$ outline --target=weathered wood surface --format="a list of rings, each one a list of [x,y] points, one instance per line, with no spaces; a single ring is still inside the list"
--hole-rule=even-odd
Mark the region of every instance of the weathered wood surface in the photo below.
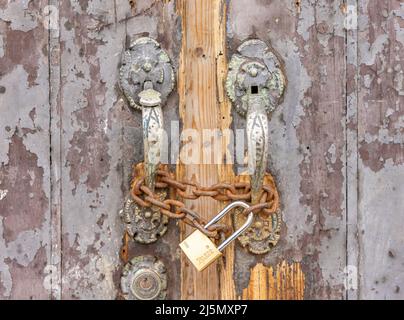
[[[175,30],[176,20],[173,4],[165,4],[161,2],[137,1],[132,8],[127,1],[90,2],[84,1],[64,1],[60,11],[60,41],[61,45],[60,60],[61,75],[60,94],[62,133],[61,149],[62,183],[61,232],[63,257],[62,266],[62,298],[115,298],[118,294],[121,263],[118,256],[124,227],[117,216],[128,192],[132,164],[142,160],[141,113],[132,112],[122,98],[117,86],[118,72],[122,54],[132,40],[140,36],[150,36],[161,42],[170,55],[175,57],[178,46]],[[178,242],[175,236],[168,235],[158,246],[128,248],[130,256],[142,254],[145,250],[158,256],[170,267],[172,285],[179,282],[176,278],[177,269],[170,261],[175,258],[175,247],[168,244]],[[166,118],[175,118],[177,103],[174,95],[164,110]],[[178,296],[175,289],[169,297],[174,298]]]
[[[290,263],[299,263],[305,276],[304,297],[309,299],[320,298],[342,299],[344,295],[343,274],[345,263],[346,220],[345,201],[345,91],[345,32],[343,26],[344,14],[341,10],[342,1],[301,1],[297,7],[295,1],[239,1],[230,1],[228,20],[228,36],[230,48],[233,52],[241,42],[248,38],[257,37],[271,44],[284,60],[288,84],[284,101],[273,114],[270,123],[270,163],[268,169],[275,176],[281,196],[283,220],[281,240],[274,250],[263,259],[264,264],[274,268],[284,260]],[[239,291],[248,284],[250,269],[261,259],[237,250],[236,259],[236,272],[239,278]],[[242,126],[241,119],[238,125],[236,120],[236,127]],[[283,281],[281,276],[277,281]]]
[[[359,76],[358,91],[358,199],[358,266],[360,275],[358,297],[362,299],[404,299],[404,234],[402,228],[404,224],[404,78],[404,4],[400,1],[360,1],[358,27],[358,66],[357,71]]]
[[[172,223],[169,232],[153,246],[129,245],[129,255],[156,254],[169,268],[169,298],[319,299],[404,298],[403,243],[404,204],[403,87],[404,6],[399,0],[293,1],[275,0],[155,1],[139,0],[91,1],[83,0],[15,2],[0,0],[0,299],[81,299],[88,298],[115,299],[119,293],[119,278],[122,265],[119,257],[123,228],[117,215],[128,192],[132,164],[142,160],[141,115],[129,109],[117,85],[121,55],[132,39],[146,35],[157,39],[169,53],[178,75],[178,95],[174,93],[163,110],[168,131],[172,120],[181,120],[184,128],[237,128],[244,125],[242,119],[230,109],[223,87],[227,60],[243,40],[257,37],[271,44],[284,60],[289,83],[283,104],[272,115],[270,123],[270,162],[268,169],[275,177],[281,194],[283,221],[282,239],[275,249],[263,258],[247,254],[236,245],[226,250],[226,266],[221,262],[200,277],[180,258],[178,226]],[[232,178],[233,168],[211,165],[209,169],[199,167],[178,167],[178,176],[196,175],[203,184]],[[213,215],[221,204],[196,205],[206,217]],[[358,30],[354,24],[344,25],[347,9],[358,15]],[[352,274],[352,290],[347,290],[344,281],[347,270]],[[191,110],[200,115],[193,124]],[[48,4],[55,10],[48,15],[45,9]]]
[[[214,132],[213,136],[204,136],[203,130],[210,129],[228,129],[231,122],[230,114],[231,106],[224,92],[224,87],[226,64],[222,64],[225,53],[225,21],[226,9],[225,2],[218,0],[211,1],[189,0],[177,1],[179,13],[181,17],[183,34],[179,76],[180,112],[184,133],[182,138],[184,151],[179,159],[181,164],[177,170],[177,175],[182,179],[198,181],[202,185],[209,186],[222,181],[233,181],[232,164],[224,164],[221,160],[225,158],[226,148],[222,148],[222,141],[218,132]],[[203,273],[199,273],[182,254],[181,271],[181,299],[235,299],[233,272],[234,252],[233,245],[225,252],[225,258],[214,263]],[[211,199],[201,198],[194,201],[187,201],[185,204],[197,212],[207,221],[214,217],[223,207],[223,203]],[[195,161],[191,165],[187,163],[185,148],[193,149],[192,156]],[[194,230],[189,227],[185,227],[182,233],[183,238]],[[185,130],[193,129],[193,136],[190,141]],[[231,223],[229,216],[222,222]],[[196,149],[201,152],[195,154]],[[196,132],[200,138],[195,137]]]
[[[39,18],[46,1],[24,2],[16,2],[0,1],[0,151],[0,299],[8,298],[41,299],[50,298],[51,281],[49,264],[51,259],[50,240],[51,225],[50,208],[51,187],[50,182],[49,99],[49,88],[48,75],[49,71],[47,47],[48,43],[48,32]]]

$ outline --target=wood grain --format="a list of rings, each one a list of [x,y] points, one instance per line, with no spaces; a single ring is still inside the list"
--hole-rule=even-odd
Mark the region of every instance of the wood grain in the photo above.
[[[260,263],[252,268],[248,287],[243,290],[242,299],[247,300],[303,300],[304,296],[305,278],[304,274],[299,263],[290,263],[283,261],[274,267],[266,267]]]
[[[224,94],[223,83],[226,71],[225,46],[225,1],[203,1],[194,0],[190,1],[178,1],[177,6],[178,12],[182,19],[182,31],[183,37],[178,84],[180,99],[180,114],[183,125],[183,130],[192,129],[202,138],[204,129],[221,129],[228,128],[230,124],[230,107],[227,99]],[[232,275],[233,256],[232,247],[228,247],[223,262],[216,262],[203,272],[199,273],[190,265],[186,258],[182,257],[181,270],[181,299],[209,299],[234,298],[234,283]],[[196,164],[191,165],[182,163],[178,166],[177,177],[197,181],[203,185],[210,185],[222,181],[230,181],[233,177],[231,166],[218,163],[215,159],[222,159],[226,149],[220,147],[223,141],[195,141],[185,143],[193,143],[194,151],[200,151],[201,158],[196,160]],[[207,220],[211,218],[221,209],[223,205],[209,198],[185,203]],[[214,159],[203,158],[206,150],[208,155],[211,149],[221,151]],[[186,236],[192,230],[188,227],[182,229],[182,237]],[[225,267],[219,268],[218,263],[225,263]]]

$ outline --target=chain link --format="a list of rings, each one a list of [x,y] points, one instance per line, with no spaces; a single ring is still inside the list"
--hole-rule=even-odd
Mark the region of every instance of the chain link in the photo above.
[[[207,236],[213,238],[218,238],[221,233],[227,233],[231,230],[227,225],[216,223],[205,230],[206,221],[195,212],[185,207],[185,203],[178,199],[195,200],[201,197],[209,197],[219,201],[251,201],[251,187],[250,183],[244,182],[239,182],[231,184],[227,183],[218,183],[208,187],[202,186],[195,182],[185,180],[177,181],[172,173],[162,166],[156,173],[155,190],[169,188],[169,198],[165,200],[161,201],[158,194],[146,186],[144,176],[136,176],[132,182],[131,193],[133,200],[141,207],[148,208],[153,206],[159,208],[160,212],[170,218],[181,220],[185,223],[199,230]],[[263,185],[259,202],[244,210],[243,214],[247,215],[251,212],[256,214],[260,212],[266,215],[274,214],[278,209],[279,201],[279,196],[277,190],[270,185]]]

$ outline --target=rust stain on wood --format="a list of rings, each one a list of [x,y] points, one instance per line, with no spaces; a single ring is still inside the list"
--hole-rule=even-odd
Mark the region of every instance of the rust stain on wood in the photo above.
[[[260,263],[251,269],[251,273],[249,286],[243,290],[241,298],[245,300],[303,300],[304,296],[305,282],[305,276],[299,263],[294,262],[289,264],[288,262],[282,261],[274,267],[271,266],[267,267]]]
[[[129,259],[129,249],[128,251],[129,242],[131,241],[130,237],[126,231],[125,230],[124,235],[122,240],[122,244],[120,252],[120,257],[123,263],[127,263]]]
[[[301,11],[301,0],[295,0],[295,6],[297,10],[298,13],[302,12]]]
[[[135,9],[136,5],[136,1],[134,0],[129,0],[129,4],[131,7],[131,8]]]

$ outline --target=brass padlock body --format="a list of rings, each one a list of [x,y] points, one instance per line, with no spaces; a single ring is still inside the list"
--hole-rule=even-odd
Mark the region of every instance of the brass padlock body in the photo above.
[[[197,269],[198,271],[202,271],[218,258],[222,256],[222,251],[251,225],[253,220],[253,213],[250,211],[246,222],[234,233],[217,247],[210,239],[199,230],[194,231],[190,236],[180,243],[180,247],[189,259]],[[241,201],[235,201],[227,206],[205,225],[205,229],[207,229],[221,219],[232,209],[236,207],[242,207],[245,209],[249,208],[249,205]]]
[[[200,231],[196,230],[189,236],[185,240],[180,243],[180,247],[182,250],[198,271],[202,271],[222,255],[222,254],[211,240]]]

